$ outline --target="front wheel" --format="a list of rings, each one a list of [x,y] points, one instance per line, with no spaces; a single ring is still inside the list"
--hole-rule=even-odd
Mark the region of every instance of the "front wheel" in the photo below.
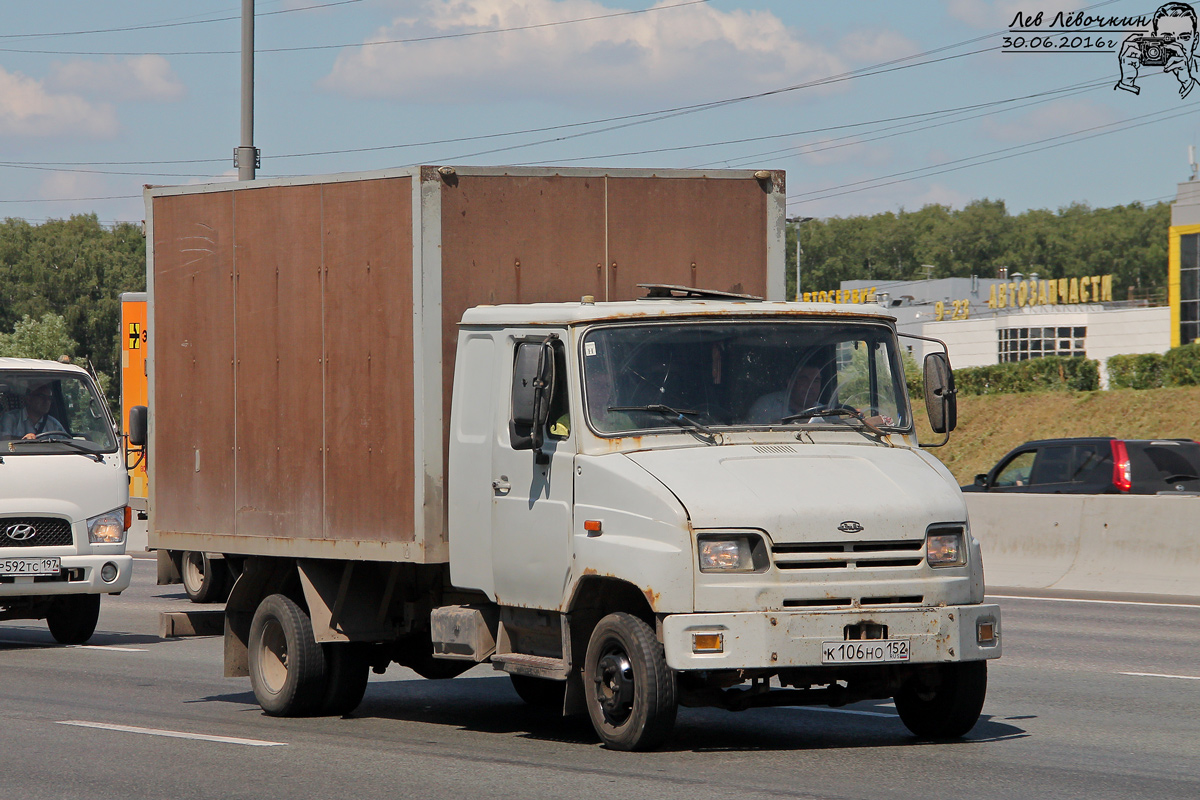
[[[53,600],[46,617],[48,627],[55,640],[63,644],[83,644],[91,638],[97,625],[101,599],[101,594],[63,595]]]
[[[301,716],[321,710],[326,698],[326,663],[322,647],[314,639],[308,615],[291,599],[281,594],[273,594],[264,599],[256,610],[250,627],[248,647],[248,663],[251,683],[256,699],[267,714],[274,716]]]
[[[589,716],[598,735],[608,748],[627,751],[652,749],[665,741],[673,728],[678,708],[675,674],[666,664],[663,648],[646,622],[628,613],[614,613],[602,618],[592,633],[587,649],[584,667],[585,698]]]
[[[894,697],[895,706],[902,721],[913,734],[927,738],[961,738],[974,727],[981,713],[987,686],[987,662],[981,660],[940,665],[936,668],[940,681],[934,687],[926,686],[919,680],[910,681]]]
[[[224,562],[215,562],[205,553],[197,551],[187,551],[182,554],[181,571],[183,587],[190,600],[195,603],[220,602],[227,598]]]

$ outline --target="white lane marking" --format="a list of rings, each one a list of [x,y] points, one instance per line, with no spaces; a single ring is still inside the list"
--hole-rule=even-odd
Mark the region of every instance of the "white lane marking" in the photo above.
[[[138,648],[124,647],[112,645],[68,645],[67,648],[80,649],[84,649],[103,650],[121,652],[147,652],[147,648]]]
[[[994,595],[988,594],[988,598],[997,599],[1028,600],[1101,604],[1110,604],[1140,606],[1147,606],[1163,608],[1177,608],[1200,609],[1200,604],[1187,604],[1161,603],[1142,601],[1126,601],[1091,599],[1044,597]]]
[[[276,742],[261,740],[193,733],[102,723],[73,720],[57,721],[58,724],[130,733],[175,738],[262,747],[279,746],[287,746],[287,743]]]
[[[898,718],[897,714],[893,713],[834,708],[809,706],[794,707],[799,710],[812,711],[827,713],[834,713],[892,718]]]
[[[1134,672],[1119,672],[1118,674],[1130,676],[1146,677],[1165,678],[1189,680],[1195,680],[1200,681],[1200,676],[1177,675],[1152,673]]]

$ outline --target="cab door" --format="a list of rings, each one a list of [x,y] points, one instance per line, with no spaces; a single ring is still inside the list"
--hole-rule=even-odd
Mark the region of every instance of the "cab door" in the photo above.
[[[573,476],[576,435],[566,412],[570,407],[567,396],[568,355],[560,333],[551,338],[542,333],[525,338],[510,337],[506,355],[506,382],[512,390],[502,397],[504,423],[498,426],[492,457],[492,564],[495,599],[502,605],[557,610],[563,604],[572,562],[571,529],[574,487]],[[546,409],[540,416],[541,447],[536,447],[534,432],[520,419],[514,419],[514,405],[529,393],[530,363],[538,360],[538,353],[544,362],[550,359],[549,396],[544,399]]]

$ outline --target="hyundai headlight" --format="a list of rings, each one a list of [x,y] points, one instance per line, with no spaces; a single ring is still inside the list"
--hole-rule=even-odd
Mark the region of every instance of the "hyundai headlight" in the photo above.
[[[697,540],[700,572],[746,573],[764,570],[768,563],[765,544],[761,536],[753,533],[723,533],[700,535]]]
[[[96,544],[119,544],[125,541],[124,508],[120,508],[92,518],[87,520],[89,542]]]
[[[928,564],[933,567],[963,566],[966,562],[964,530],[960,527],[930,530],[927,535],[926,548],[926,556]]]

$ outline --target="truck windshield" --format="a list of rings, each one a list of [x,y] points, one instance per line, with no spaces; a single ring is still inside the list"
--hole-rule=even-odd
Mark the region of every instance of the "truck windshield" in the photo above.
[[[25,370],[0,370],[0,437],[4,452],[9,454],[88,453],[115,452],[117,445],[113,425],[101,399],[90,378],[80,374],[57,372],[36,372]]]
[[[601,435],[699,425],[707,427],[784,426],[831,427],[862,424],[864,419],[874,427],[908,430],[911,423],[903,372],[892,329],[882,324],[803,321],[691,322],[617,325],[593,329],[584,336],[582,347],[586,406],[591,427]]]

